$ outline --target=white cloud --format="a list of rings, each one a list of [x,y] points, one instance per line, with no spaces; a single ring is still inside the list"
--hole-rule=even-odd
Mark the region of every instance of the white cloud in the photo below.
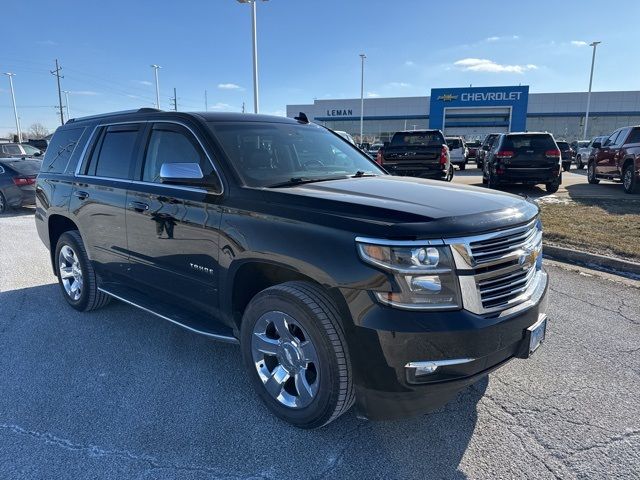
[[[408,61],[405,61],[404,65],[410,67],[415,66],[415,62],[410,60],[406,60]]]
[[[135,81],[141,85],[150,86],[154,84],[150,81],[144,80]]]
[[[237,109],[231,105],[225,103],[219,102],[209,107],[211,110],[218,111],[236,111],[239,109]]]
[[[244,90],[242,87],[236,84],[232,83],[222,83],[217,85],[219,89],[230,90]]]
[[[84,90],[80,90],[76,91],[71,91],[69,92],[73,95],[88,96],[92,96],[99,95],[99,93],[94,91]]]
[[[409,83],[403,82],[391,82],[387,84],[388,87],[395,88],[407,88],[411,86]]]
[[[278,110],[262,112],[260,113],[263,113],[267,115],[279,116],[286,117],[286,113],[284,110],[278,109]]]
[[[491,36],[485,39],[486,42],[495,42],[509,40],[517,40],[520,38],[519,35],[512,35],[510,36]]]
[[[381,95],[375,92],[366,92],[367,99],[368,98],[377,98]]]
[[[588,45],[586,41],[578,40],[573,40],[569,43],[571,43],[571,45],[579,47],[587,46]]]
[[[536,70],[538,67],[532,64],[520,65],[508,65],[500,64],[488,59],[466,58],[454,62],[454,65],[461,68],[466,71],[498,73],[516,73],[521,74],[527,71]]]
[[[47,40],[37,41],[36,43],[40,45],[53,46],[59,45],[58,44],[58,43],[52,40],[48,39]]]

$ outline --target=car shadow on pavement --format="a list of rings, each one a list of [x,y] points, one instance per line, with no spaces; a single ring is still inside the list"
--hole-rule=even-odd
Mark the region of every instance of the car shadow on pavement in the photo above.
[[[12,208],[10,207],[5,210],[5,212],[0,214],[0,218],[7,217],[15,217],[31,215],[35,213],[35,207],[28,207]]]
[[[315,478],[467,478],[458,468],[471,440],[478,417],[476,407],[488,385],[487,377],[462,392],[446,406],[430,414],[394,422],[370,422],[358,419],[353,410],[324,428],[311,431],[295,429],[272,415],[252,390],[244,371],[238,346],[214,342],[117,301],[95,312],[81,313],[69,308],[55,283],[0,293],[0,452],[6,447],[29,459],[0,458],[0,462],[28,462],[34,477],[64,478],[73,465],[92,478],[110,477],[114,471],[128,471],[128,475],[170,479],[191,472],[189,478],[269,478],[286,479]],[[153,476],[162,471],[166,477]]]

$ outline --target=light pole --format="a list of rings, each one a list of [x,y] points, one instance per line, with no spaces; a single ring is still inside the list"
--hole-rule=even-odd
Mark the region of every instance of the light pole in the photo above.
[[[240,3],[247,4],[245,3],[251,4],[252,32],[253,58],[253,79],[254,101],[254,113],[258,114],[259,110],[258,76],[258,64],[257,41],[256,12],[256,0],[236,0]],[[266,1],[268,0],[261,0]]]
[[[360,123],[360,143],[363,144],[363,124],[364,102],[364,62],[366,58],[366,54],[360,54],[361,62],[361,100]]]
[[[65,95],[66,107],[67,121],[71,118],[70,115],[69,99],[69,95],[70,91],[63,91],[63,92]]]
[[[15,74],[10,72],[4,73],[9,77],[10,89],[11,93],[14,112],[15,121],[16,125],[18,139],[18,143],[22,143],[22,137],[19,119],[17,111],[15,96],[12,78]]]
[[[160,102],[159,83],[158,70],[162,67],[153,63],[151,66],[154,70],[155,76],[156,98],[156,108],[160,110]]]
[[[595,41],[590,44],[593,48],[591,67],[590,74],[587,102],[584,127],[583,140],[587,140],[587,132],[589,116],[591,96],[592,84],[594,68],[596,51],[597,45],[601,43],[601,41]]]

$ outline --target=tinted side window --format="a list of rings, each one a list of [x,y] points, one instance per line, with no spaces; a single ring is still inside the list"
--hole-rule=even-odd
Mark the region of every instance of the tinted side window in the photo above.
[[[148,182],[161,183],[160,174],[160,169],[164,163],[197,163],[202,171],[204,183],[217,189],[221,188],[219,179],[209,159],[192,133],[183,126],[169,123],[157,123],[152,129],[147,146],[142,173],[142,180]]]
[[[85,129],[83,127],[59,130],[53,135],[50,145],[45,153],[41,171],[44,172],[60,174],[64,172],[81,136]]]
[[[615,143],[620,132],[621,131],[616,131],[604,141],[603,146],[610,146],[614,144]]]
[[[616,140],[615,145],[617,147],[621,147],[624,143],[627,137],[630,130],[630,128],[624,128],[622,129],[621,129],[619,134]]]
[[[2,148],[4,154],[11,155],[19,156],[23,155],[22,151],[19,146],[15,145],[4,145]]]
[[[625,144],[629,144],[640,143],[640,128],[634,128],[628,138]]]
[[[205,178],[212,177],[213,184],[218,185],[213,168],[197,141],[187,129],[178,125],[170,124],[156,124],[151,132],[147,146],[142,177],[142,181],[161,183],[160,174],[161,166],[166,163],[195,163],[199,164]]]
[[[112,126],[108,127],[103,131],[101,141],[94,152],[88,174],[103,177],[121,179],[130,179],[132,170],[135,146],[139,131],[138,125],[126,125],[124,126]]]

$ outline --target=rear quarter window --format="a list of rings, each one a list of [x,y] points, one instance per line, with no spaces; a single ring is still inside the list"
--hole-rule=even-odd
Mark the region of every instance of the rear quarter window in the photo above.
[[[53,136],[50,144],[46,151],[42,164],[42,173],[48,173],[61,174],[65,172],[70,159],[77,146],[82,135],[85,129],[84,127],[78,127],[59,130]]]
[[[631,132],[626,142],[626,144],[631,144],[640,143],[640,128],[634,128]]]

